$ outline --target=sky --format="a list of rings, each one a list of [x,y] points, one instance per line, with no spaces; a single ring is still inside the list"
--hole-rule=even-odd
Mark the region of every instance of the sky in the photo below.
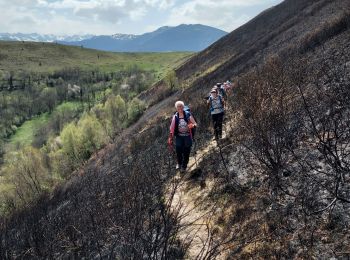
[[[119,33],[134,34],[140,34],[152,31],[162,26],[175,26],[181,24],[202,24],[218,28],[230,32],[242,25],[264,10],[282,2],[281,0],[169,0],[0,0],[0,33],[33,33],[63,35],[81,35],[85,34],[108,35]]]

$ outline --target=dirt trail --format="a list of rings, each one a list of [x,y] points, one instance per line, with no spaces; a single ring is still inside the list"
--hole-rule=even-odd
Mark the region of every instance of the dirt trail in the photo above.
[[[176,189],[174,193],[171,205],[173,211],[179,212],[181,217],[180,224],[183,228],[179,231],[179,237],[183,244],[188,248],[187,252],[186,259],[211,259],[208,258],[213,240],[212,239],[211,232],[213,225],[213,217],[215,216],[216,210],[215,205],[209,205],[204,201],[214,185],[214,181],[206,180],[205,187],[203,189],[198,185],[191,185],[191,180],[188,179],[192,171],[196,169],[205,156],[217,146],[216,141],[212,140],[204,149],[197,151],[196,155],[191,157],[189,163],[189,168],[186,174],[182,176],[179,172],[168,185],[168,197],[169,195],[169,191]],[[215,259],[224,259],[219,257],[218,257]]]

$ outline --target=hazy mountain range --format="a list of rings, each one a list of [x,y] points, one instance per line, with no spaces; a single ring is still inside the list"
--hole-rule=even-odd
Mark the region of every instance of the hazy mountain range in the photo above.
[[[151,32],[140,35],[126,34],[102,35],[97,36],[89,35],[59,36],[51,35],[29,34],[23,34],[19,33],[15,34],[4,33],[0,33],[0,40],[30,41],[41,42],[56,42],[68,45],[82,46],[89,48],[107,51],[130,52],[157,52],[180,51],[200,51],[206,48],[219,39],[227,34],[227,32],[211,27],[199,24],[191,25],[183,24],[175,27],[165,26]]]
[[[43,42],[48,42],[65,41],[69,42],[74,41],[79,41],[87,39],[92,37],[95,35],[76,35],[68,36],[58,35],[48,34],[44,34],[30,33],[32,34],[16,33],[13,34],[9,33],[0,33],[0,40],[11,41],[22,41]]]

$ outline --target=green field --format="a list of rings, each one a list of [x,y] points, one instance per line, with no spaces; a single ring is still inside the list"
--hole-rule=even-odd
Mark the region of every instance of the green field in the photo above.
[[[137,67],[142,70],[151,71],[155,76],[154,81],[162,78],[169,69],[174,68],[187,60],[193,54],[188,52],[150,53],[118,53],[101,51],[74,46],[68,46],[52,43],[16,42],[0,41],[0,80],[5,82],[11,73],[15,78],[27,78],[33,73],[46,74],[70,68],[78,68],[83,71],[97,70],[103,72],[107,72],[126,71],[133,67]],[[49,116],[46,112],[27,121],[17,129],[16,133],[7,141],[11,146],[16,145],[30,145],[37,130],[48,122]],[[59,112],[60,105],[55,110]]]
[[[24,146],[31,145],[32,142],[34,137],[35,132],[42,126],[46,124],[48,121],[49,117],[48,113],[44,113],[43,115],[37,116],[30,120],[28,120],[17,129],[15,134],[11,137],[9,141],[10,145],[17,145]]]
[[[39,128],[43,127],[50,119],[51,114],[47,113],[44,113],[35,117],[30,120],[28,120],[17,129],[15,134],[11,136],[8,142],[8,146],[7,150],[12,147],[21,146],[28,146],[32,144],[35,135]],[[56,107],[53,113],[60,113],[64,109],[68,109],[72,110],[79,109],[79,106],[81,106],[80,102],[66,102],[61,104]]]
[[[123,70],[135,65],[144,70],[154,71],[160,78],[167,69],[175,67],[183,62],[193,54],[189,52],[150,53],[119,53],[100,51],[74,46],[68,46],[52,43],[15,42],[0,41],[0,72],[12,72],[16,73],[25,72],[35,72],[48,73],[68,68],[74,68],[78,67],[83,70],[99,69],[106,72]]]

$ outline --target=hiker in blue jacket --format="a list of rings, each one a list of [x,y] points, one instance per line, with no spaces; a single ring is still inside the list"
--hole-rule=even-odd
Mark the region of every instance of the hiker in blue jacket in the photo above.
[[[186,171],[192,144],[192,129],[196,127],[197,124],[194,118],[189,111],[184,111],[184,102],[180,101],[176,101],[175,106],[177,111],[173,116],[170,128],[170,135],[168,140],[168,144],[172,145],[174,135],[176,138],[176,146],[177,162],[176,169],[180,169],[182,172]]]
[[[218,88],[214,87],[211,91],[210,95],[207,101],[208,104],[210,109],[210,113],[212,118],[214,130],[215,139],[218,140],[222,138],[222,128],[224,113],[224,109],[225,103],[224,98],[220,95],[218,93]]]

